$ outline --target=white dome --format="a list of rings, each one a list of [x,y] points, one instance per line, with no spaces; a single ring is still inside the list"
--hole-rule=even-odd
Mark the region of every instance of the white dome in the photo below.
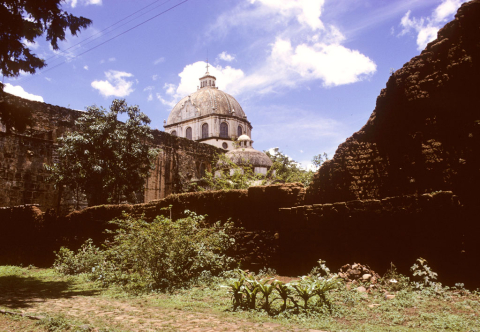
[[[238,141],[250,141],[250,137],[248,135],[245,134],[241,135],[238,139]]]

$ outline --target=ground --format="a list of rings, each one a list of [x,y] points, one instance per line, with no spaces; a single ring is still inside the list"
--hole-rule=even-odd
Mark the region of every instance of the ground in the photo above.
[[[161,293],[132,295],[117,289],[104,289],[82,277],[68,277],[59,275],[50,269],[8,267],[2,266],[0,270],[0,331],[212,331],[428,331],[480,331],[480,303],[478,294],[456,290],[440,296],[427,297],[426,293],[398,293],[395,299],[389,300],[375,294],[358,293],[356,289],[344,290],[335,295],[338,308],[333,313],[316,316],[300,315],[285,317],[271,317],[259,311],[232,311],[230,299],[226,289],[217,284],[204,285],[169,294]]]

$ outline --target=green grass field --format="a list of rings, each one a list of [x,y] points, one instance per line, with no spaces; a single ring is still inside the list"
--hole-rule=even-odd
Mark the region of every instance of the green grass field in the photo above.
[[[328,294],[332,310],[313,310],[306,312],[290,309],[276,316],[271,316],[260,310],[243,310],[233,311],[230,295],[223,286],[228,280],[216,279],[209,283],[171,293],[156,293],[133,295],[116,288],[102,289],[97,283],[86,280],[85,276],[61,276],[51,269],[24,268],[9,266],[1,266],[0,273],[0,331],[141,331],[145,330],[160,331],[317,331],[480,331],[480,294],[461,289],[442,289],[438,292],[428,288],[421,291],[406,289],[397,292],[391,291],[394,299],[387,299],[381,286],[369,293],[359,293],[354,286],[350,290],[344,285]],[[21,313],[32,318],[21,317]]]

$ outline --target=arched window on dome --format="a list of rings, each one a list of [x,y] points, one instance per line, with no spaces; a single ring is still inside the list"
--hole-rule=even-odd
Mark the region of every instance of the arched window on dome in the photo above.
[[[175,130],[171,132],[171,135],[176,136],[177,136],[177,132]]]
[[[220,137],[224,138],[228,138],[228,127],[227,123],[223,122],[220,125]]]
[[[243,134],[243,130],[241,126],[238,126],[237,132],[237,136],[239,137]]]
[[[192,128],[190,127],[189,126],[186,130],[186,138],[192,140]]]
[[[208,124],[206,123],[205,122],[202,126],[202,139],[204,138],[208,138]]]

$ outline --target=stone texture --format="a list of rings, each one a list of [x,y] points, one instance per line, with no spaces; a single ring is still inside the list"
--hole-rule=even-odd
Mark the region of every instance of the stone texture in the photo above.
[[[378,97],[375,109],[366,124],[339,146],[332,160],[326,161],[314,177],[313,185],[307,190],[307,204],[323,203],[364,199],[373,199],[410,194],[419,194],[452,190],[458,195],[467,196],[478,191],[480,183],[480,119],[478,112],[480,105],[480,1],[476,0],[462,5],[454,19],[438,32],[438,38],[430,43],[422,53],[412,59],[392,75]]]
[[[7,102],[24,104],[32,110],[33,126],[21,134],[8,134],[0,131],[0,185],[3,189],[0,193],[0,206],[13,206],[27,204],[38,204],[39,208],[44,211],[50,208],[54,208],[63,213],[71,212],[76,204],[73,194],[62,188],[56,189],[48,179],[48,174],[42,165],[55,163],[56,158],[57,138],[66,133],[75,129],[75,121],[83,112],[44,103],[27,100],[5,93]],[[151,144],[160,148],[161,152],[155,162],[156,168],[150,174],[147,180],[143,197],[144,202],[163,198],[173,193],[181,193],[189,189],[191,182],[201,178],[201,168],[209,171],[216,154],[224,153],[223,149],[182,138],[173,136],[157,130],[152,130],[154,138]],[[86,207],[86,200],[79,202],[80,207]]]

